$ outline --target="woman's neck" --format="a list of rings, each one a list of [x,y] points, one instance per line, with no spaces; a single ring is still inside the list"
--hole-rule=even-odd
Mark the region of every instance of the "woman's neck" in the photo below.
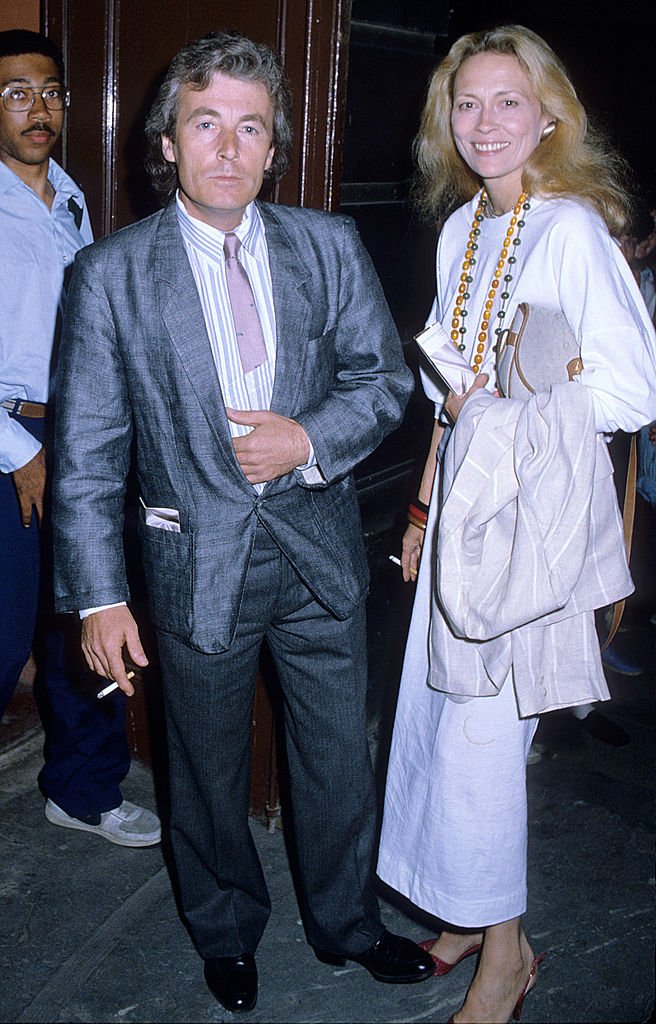
[[[488,197],[488,206],[489,214],[493,217],[498,217],[511,211],[516,204],[519,196],[522,192],[521,180],[518,184],[512,183],[508,185],[494,181],[489,184],[485,181],[483,184]]]

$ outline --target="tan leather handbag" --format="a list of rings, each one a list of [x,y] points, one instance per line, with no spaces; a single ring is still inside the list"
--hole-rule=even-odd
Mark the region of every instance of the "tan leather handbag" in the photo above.
[[[583,370],[579,344],[561,310],[520,303],[517,308],[510,328],[501,334],[497,348],[496,359],[497,382],[503,397],[523,399],[538,391],[547,391],[552,384],[568,382]]]

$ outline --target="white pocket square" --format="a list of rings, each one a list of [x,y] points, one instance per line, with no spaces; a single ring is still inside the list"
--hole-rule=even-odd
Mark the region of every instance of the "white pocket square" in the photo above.
[[[144,509],[146,525],[152,527],[173,532],[180,533],[180,514],[178,510],[164,507],[147,507],[140,497],[140,501]]]

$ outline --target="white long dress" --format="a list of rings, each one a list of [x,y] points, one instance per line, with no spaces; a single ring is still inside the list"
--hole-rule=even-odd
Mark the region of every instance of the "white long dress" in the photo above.
[[[521,915],[526,907],[526,867],[527,827],[525,761],[538,722],[537,715],[520,719],[511,671],[498,692],[488,696],[450,696],[429,686],[431,616],[442,614],[433,598],[438,486],[434,486],[401,682],[389,765],[378,868],[379,877],[422,908],[455,926],[480,928]],[[632,273],[600,217],[577,200],[531,200],[518,246],[512,274],[505,327],[519,302],[560,309],[580,342],[584,368],[579,382],[592,390],[596,431],[634,431],[656,415],[656,338]],[[437,299],[429,320],[439,319],[449,331],[467,241],[479,196],[450,216],[439,238],[437,257]],[[510,219],[508,215],[482,222],[468,305],[467,357],[471,362],[475,333]],[[571,704],[599,698],[598,661]],[[423,372],[424,389],[439,411],[445,397],[436,380]],[[489,388],[494,389],[494,354],[489,345],[481,368],[490,374]],[[594,643],[593,613],[584,618],[582,644]],[[494,310],[490,336],[499,323]]]

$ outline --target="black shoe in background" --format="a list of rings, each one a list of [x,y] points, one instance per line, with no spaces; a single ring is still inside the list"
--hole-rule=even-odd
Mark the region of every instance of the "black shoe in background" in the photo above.
[[[615,747],[621,747],[630,743],[631,738],[625,730],[595,709],[590,712],[585,718],[576,720],[581,727],[592,737],[602,742]]]

